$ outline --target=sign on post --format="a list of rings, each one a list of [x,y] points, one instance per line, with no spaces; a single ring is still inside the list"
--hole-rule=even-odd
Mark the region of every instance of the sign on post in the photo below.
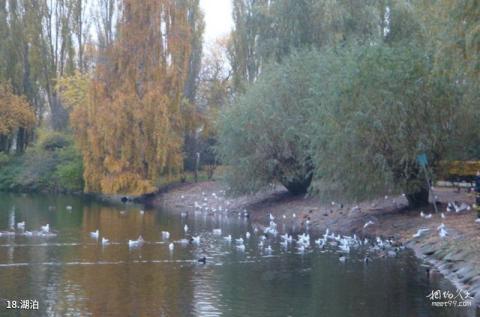
[[[422,168],[426,168],[427,164],[428,166],[428,162],[427,155],[424,153],[423,153],[417,156],[417,162]]]
[[[434,195],[433,189],[431,185],[431,180],[430,182],[429,177],[427,171],[428,159],[426,154],[424,153],[417,155],[416,159],[419,166],[423,169],[426,179],[428,188],[432,191],[433,200],[435,212],[438,213],[436,202],[435,193]]]

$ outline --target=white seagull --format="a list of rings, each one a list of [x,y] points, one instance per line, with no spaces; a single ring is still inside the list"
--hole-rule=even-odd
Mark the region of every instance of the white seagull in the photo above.
[[[128,242],[128,246],[131,247],[138,247],[142,245],[143,245],[144,241],[143,237],[141,236],[139,236],[137,240],[129,240]]]
[[[448,234],[449,233],[445,230],[447,229],[441,228],[439,231],[439,236],[442,238],[446,237]]]
[[[419,237],[425,232],[429,231],[431,229],[425,228],[420,228],[413,236],[414,238],[418,238]]]
[[[94,239],[98,240],[99,236],[99,231],[98,229],[94,232],[90,232],[90,237],[92,237]]]
[[[45,233],[49,233],[50,229],[49,224],[45,224],[47,225],[41,227],[41,231],[43,231]]]
[[[369,222],[365,223],[364,228],[363,226],[364,229],[368,227],[370,225],[374,224],[374,222],[372,221],[367,221]]]

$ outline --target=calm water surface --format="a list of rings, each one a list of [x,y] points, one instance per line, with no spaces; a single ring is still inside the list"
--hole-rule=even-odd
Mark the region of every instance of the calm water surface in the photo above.
[[[433,308],[427,296],[433,289],[456,290],[442,277],[427,277],[425,270],[410,252],[404,252],[396,258],[376,258],[368,265],[363,264],[363,254],[351,254],[347,263],[340,263],[336,251],[310,250],[303,255],[290,248],[285,250],[280,247],[279,240],[272,240],[273,253],[267,255],[257,247],[258,239],[254,234],[246,244],[246,251],[240,251],[220,237],[212,234],[213,228],[223,228],[222,236],[230,234],[235,238],[253,231],[248,220],[231,217],[215,217],[201,213],[184,218],[164,210],[145,210],[143,216],[139,211],[141,206],[109,206],[77,197],[64,196],[0,194],[0,231],[8,231],[15,222],[26,221],[26,230],[33,231],[48,223],[57,236],[49,238],[1,235],[0,243],[0,316],[325,316],[332,317],[356,316],[476,316],[475,309],[459,308],[455,309]],[[35,299],[39,301],[39,311],[7,310],[4,300]],[[168,248],[169,242],[185,238],[184,224],[189,225],[189,233],[202,236],[199,246],[175,244],[173,253]],[[113,241],[110,245],[102,247],[88,233],[99,228],[101,235]],[[127,239],[135,239],[141,234],[147,242],[139,249],[129,249]],[[171,232],[170,241],[162,240],[161,230]],[[206,266],[196,262],[203,254],[209,257]]]

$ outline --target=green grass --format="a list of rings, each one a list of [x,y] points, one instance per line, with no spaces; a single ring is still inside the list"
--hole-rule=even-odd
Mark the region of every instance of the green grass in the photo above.
[[[34,145],[27,149],[25,153],[21,155],[7,155],[1,152],[0,159],[0,191],[41,191],[64,192],[79,192],[83,190],[83,168],[81,155],[74,145],[71,136],[58,133],[54,133],[42,132]]]

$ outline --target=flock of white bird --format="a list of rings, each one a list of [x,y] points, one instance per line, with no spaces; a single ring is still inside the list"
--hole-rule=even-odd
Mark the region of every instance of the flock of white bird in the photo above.
[[[281,228],[284,234],[280,234],[275,217],[268,212],[267,217],[268,226],[255,226],[251,232],[247,231],[235,238],[230,234],[224,236],[221,228],[214,228],[211,233],[220,238],[226,243],[234,245],[237,250],[246,251],[246,244],[252,245],[252,235],[256,236],[258,248],[268,255],[273,251],[272,246],[277,240],[283,250],[291,249],[301,253],[317,248],[323,249],[328,248],[338,252],[340,261],[345,262],[350,251],[357,248],[364,248],[368,254],[377,254],[381,256],[394,256],[404,247],[390,239],[382,239],[378,237],[372,240],[359,238],[355,234],[352,236],[336,234],[327,229],[324,234],[315,240],[311,239],[308,226],[310,220],[306,220],[305,232],[297,234],[295,238],[287,232],[285,225]],[[194,214],[201,213],[208,215],[231,215],[228,209],[229,201],[213,192],[211,200],[203,192],[203,203],[194,202]],[[170,241],[170,231],[161,231],[162,243],[167,244],[170,251],[175,250],[175,244],[185,245],[189,244],[200,245],[201,236],[190,234],[190,229],[187,224],[183,224],[184,238],[174,241]],[[50,230],[50,225],[46,224],[36,231],[25,231],[26,223],[23,221],[16,224],[17,231],[8,231],[0,232],[0,236],[22,235],[28,237],[53,237],[57,235]],[[459,204],[452,202],[447,205],[446,212],[459,212],[472,209],[469,205],[463,203]],[[111,240],[101,234],[98,230],[90,232],[89,236],[103,246],[111,244]],[[143,246],[145,241],[141,235],[135,240],[127,240],[128,248],[139,248]],[[443,239],[449,234],[443,222],[437,228],[438,235]],[[419,238],[432,229],[422,226],[412,237]],[[248,218],[249,214],[246,209],[237,213],[239,218]],[[427,214],[421,211],[419,216],[425,219],[430,219],[434,216],[431,213]],[[364,229],[376,223],[370,220],[363,225]],[[181,217],[186,218],[190,213],[182,212]],[[443,220],[447,216],[442,212],[440,216]],[[66,210],[72,211],[72,207],[67,205]],[[364,260],[368,262],[371,258],[367,255]],[[292,213],[291,218],[295,220],[296,214]],[[282,215],[283,221],[290,217]],[[141,210],[139,214],[143,215],[145,211]],[[475,221],[480,223],[480,218]],[[290,232],[295,232],[294,227]],[[332,201],[332,205],[337,204]]]
[[[23,221],[22,222],[18,222],[16,225],[17,231],[12,230],[8,231],[1,231],[0,233],[0,237],[4,236],[6,237],[19,235],[17,236],[32,237],[48,238],[57,236],[57,234],[50,231],[50,226],[51,225],[47,224],[43,226],[38,230],[31,231],[25,230],[26,223],[27,222]],[[15,228],[10,228],[13,229]]]
[[[446,210],[447,214],[455,212],[455,213],[459,213],[463,211],[471,211],[471,206],[465,203],[449,202],[447,205]],[[437,231],[440,238],[446,238],[449,234],[446,226],[443,222],[437,227]],[[415,234],[413,234],[413,238],[420,238],[425,233],[430,231],[430,228],[423,227],[419,228]],[[425,214],[422,210],[419,216],[425,219],[432,219],[433,215],[432,213]],[[446,219],[447,217],[445,213],[441,211],[440,215],[441,219]],[[480,223],[480,217],[475,220],[476,223]]]

